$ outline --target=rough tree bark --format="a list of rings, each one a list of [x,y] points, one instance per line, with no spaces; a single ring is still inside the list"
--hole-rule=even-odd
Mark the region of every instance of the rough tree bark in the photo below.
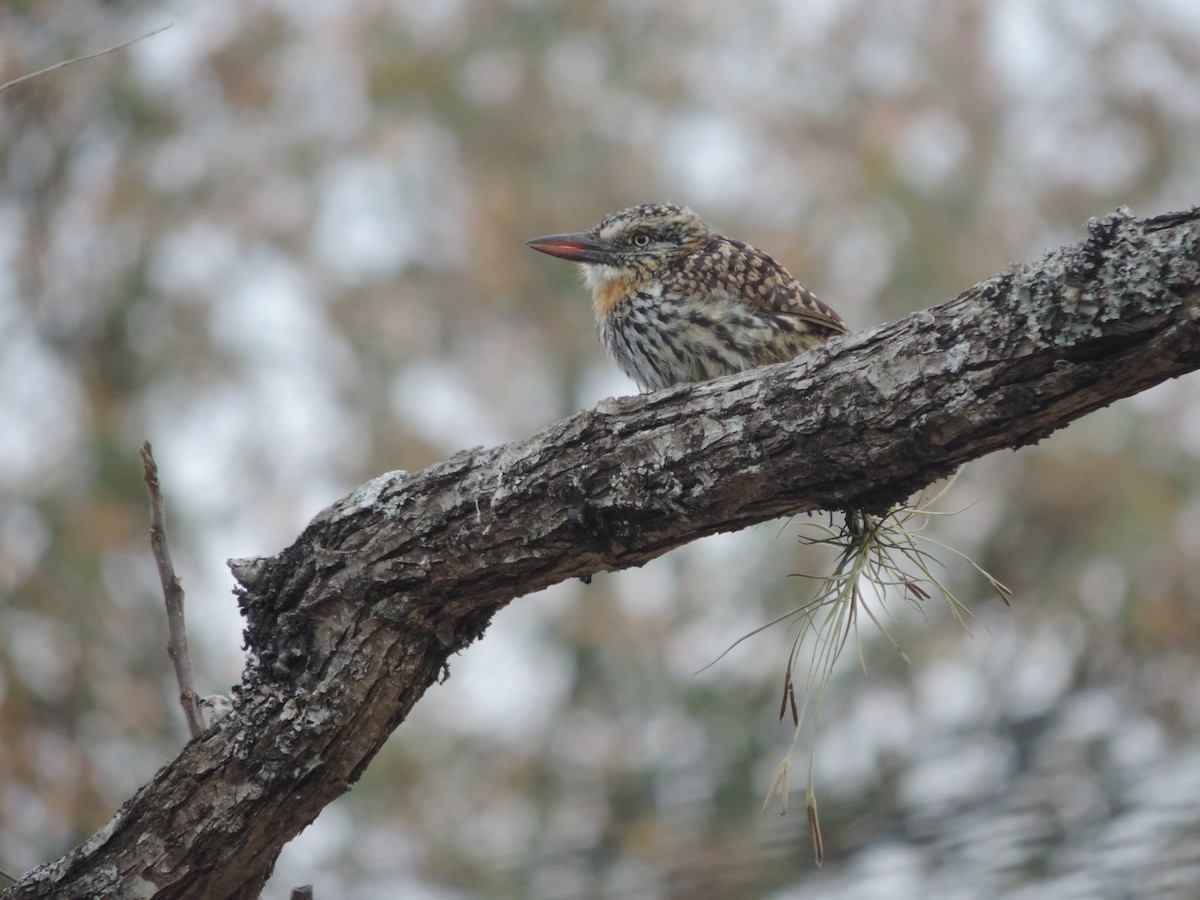
[[[233,561],[252,657],[238,690],[235,711],[188,745],[122,808],[102,831],[63,858],[30,871],[6,897],[251,897],[268,875],[281,847],[351,786],[426,689],[445,673],[448,657],[480,637],[494,614],[514,598],[569,578],[638,565],[701,536],[813,509],[884,508],[973,458],[1035,442],[1090,411],[1200,367],[1200,208],[1141,221],[1123,212],[1089,223],[1087,239],[975,286],[947,304],[833,342],[795,361],[703,384],[601,403],[516,444],[468,451],[416,474],[391,471],[320,513],[291,547],[270,558]]]

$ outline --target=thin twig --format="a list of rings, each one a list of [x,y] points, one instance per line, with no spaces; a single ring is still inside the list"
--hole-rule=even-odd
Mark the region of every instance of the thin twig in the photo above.
[[[40,76],[76,63],[86,61],[100,57],[124,48],[134,43],[156,35],[172,27],[174,23],[169,23],[157,29],[137,37],[125,41],[100,51],[59,62],[34,72],[26,74],[0,85],[0,94],[11,88]]]
[[[150,541],[163,589],[167,614],[168,630],[168,653],[173,664],[180,691],[180,700],[191,736],[196,737],[205,730],[205,722],[194,683],[184,617],[184,591],[172,565],[165,525],[164,502],[158,478],[157,464],[153,458],[151,444],[147,441],[142,445],[141,454],[144,465],[144,479],[148,489],[151,507]]]

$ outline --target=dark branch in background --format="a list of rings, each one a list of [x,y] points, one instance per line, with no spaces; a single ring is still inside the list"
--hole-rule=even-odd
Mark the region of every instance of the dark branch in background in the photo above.
[[[157,466],[152,454],[151,444],[147,440],[141,448],[145,482],[148,488],[151,510],[150,542],[164,593],[168,626],[168,653],[172,662],[180,691],[180,700],[191,737],[195,738],[205,730],[205,723],[194,681],[184,617],[184,591],[173,567],[165,525],[165,506],[158,477]]]
[[[127,47],[135,43],[158,34],[172,27],[174,23],[173,22],[147,33],[93,53],[59,62],[31,73],[19,77],[0,85],[0,94],[23,83],[51,72],[77,63],[94,59]]]
[[[95,897],[224,898],[256,889],[286,843],[351,786],[429,686],[444,678],[449,657],[481,636],[495,613],[515,598],[559,581],[642,564],[695,538],[817,508],[882,510],[969,461],[996,450],[1029,445],[1093,410],[1200,367],[1200,210],[1143,221],[1121,213],[1089,223],[1087,239],[975,286],[947,304],[828,343],[797,360],[705,383],[611,401],[563,420],[523,442],[465,452],[421,472],[384,474],[318,514],[293,545],[272,558],[233,561],[252,658],[236,692],[236,709],[188,745],[119,811],[104,830],[67,856],[29,872],[6,897]]]

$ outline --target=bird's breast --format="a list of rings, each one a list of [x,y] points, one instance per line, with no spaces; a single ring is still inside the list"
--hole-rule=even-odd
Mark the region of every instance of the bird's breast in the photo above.
[[[592,293],[594,315],[597,323],[607,322],[614,314],[622,303],[634,298],[641,292],[652,291],[653,286],[645,275],[634,270],[598,265],[587,265],[585,269],[585,276]]]

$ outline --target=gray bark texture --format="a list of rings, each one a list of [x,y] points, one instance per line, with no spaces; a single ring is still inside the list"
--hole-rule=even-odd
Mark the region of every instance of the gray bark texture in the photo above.
[[[422,472],[383,474],[319,514],[291,546],[274,557],[232,561],[251,655],[231,714],[193,740],[121,809],[102,831],[62,858],[31,870],[5,897],[254,897],[283,846],[351,786],[428,687],[445,675],[449,657],[481,637],[495,613],[515,598],[567,579],[639,565],[698,537],[815,509],[883,509],[983,454],[1033,443],[1091,411],[1200,367],[1200,213],[1199,209],[1146,220],[1122,212],[1088,223],[1087,239],[983,282],[946,304],[830,342],[794,361],[696,385],[607,401],[515,444],[463,452]]]

